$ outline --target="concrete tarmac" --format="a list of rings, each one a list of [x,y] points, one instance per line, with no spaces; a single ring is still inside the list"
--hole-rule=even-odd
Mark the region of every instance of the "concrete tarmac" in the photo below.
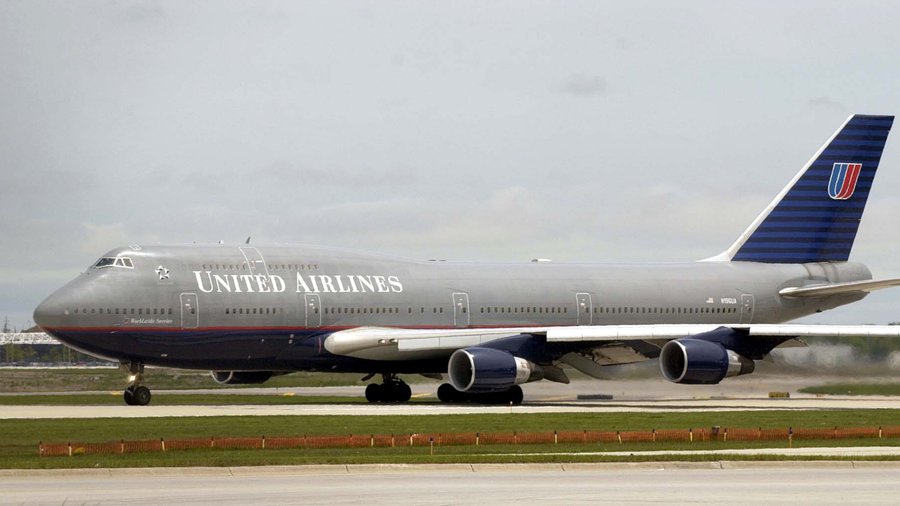
[[[898,463],[871,463],[846,461],[753,463],[755,462],[723,462],[690,463],[492,465],[356,466],[322,466],[235,468],[141,469],[115,469],[0,472],[0,504],[252,504],[407,505],[506,504],[732,504],[863,505],[896,504],[900,471]]]
[[[344,404],[248,405],[229,405],[125,406],[80,406],[14,405],[0,406],[0,419],[65,418],[138,418],[184,416],[213,416],[334,415],[369,416],[390,415],[434,415],[484,413],[532,413],[641,412],[653,413],[666,412],[785,410],[865,409],[899,409],[900,401],[897,397],[853,398],[828,398],[782,399],[684,399],[633,401],[579,401],[557,402],[527,402],[517,406],[451,405],[435,404]]]
[[[576,380],[567,385],[543,381],[524,385],[525,402],[519,406],[450,405],[413,403],[409,404],[246,405],[192,406],[127,406],[123,404],[116,406],[0,406],[0,419],[51,418],[82,418],[196,416],[342,415],[376,416],[381,415],[431,415],[477,413],[659,412],[746,410],[890,409],[900,409],[900,397],[860,396],[819,396],[797,392],[801,386],[840,382],[840,377],[798,377],[787,375],[749,375],[731,379],[718,385],[678,385],[659,379],[598,381],[594,380]],[[265,388],[250,388],[156,391],[160,395],[203,394],[220,397],[225,403],[228,395],[235,394],[310,396],[362,396],[362,386],[337,387]],[[411,384],[414,398],[435,400],[434,393],[438,383]],[[769,392],[788,392],[789,398],[769,398]],[[579,400],[579,396],[586,397],[609,396],[610,400]],[[108,392],[120,399],[121,392]],[[8,394],[26,396],[39,394]]]

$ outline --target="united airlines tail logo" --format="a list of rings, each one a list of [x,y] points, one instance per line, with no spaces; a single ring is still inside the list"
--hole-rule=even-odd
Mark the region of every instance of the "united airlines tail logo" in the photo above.
[[[862,163],[834,163],[833,168],[828,187],[828,192],[831,199],[838,200],[847,200],[853,195],[862,166]]]

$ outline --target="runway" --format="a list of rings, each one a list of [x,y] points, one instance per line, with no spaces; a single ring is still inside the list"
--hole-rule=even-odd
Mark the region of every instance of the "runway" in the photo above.
[[[705,504],[834,504],[849,505],[896,504],[897,484],[900,480],[900,464],[889,462],[787,462],[763,463],[722,461],[697,463],[462,465],[388,465],[157,469],[101,469],[45,471],[0,471],[1,504],[89,503],[94,504],[301,504],[359,505],[380,504],[413,505],[482,504]]]
[[[900,409],[900,397],[858,396],[819,396],[797,392],[801,386],[841,381],[839,377],[796,377],[781,375],[762,375],[758,378],[737,377],[728,385],[680,385],[658,380],[597,381],[593,380],[577,380],[568,385],[546,382],[539,382],[525,385],[525,403],[517,406],[450,405],[437,403],[434,397],[435,383],[411,384],[414,397],[420,399],[433,399],[435,403],[377,404],[204,405],[164,405],[134,406],[118,405],[96,406],[73,405],[65,406],[0,406],[0,419],[57,418],[112,418],[190,416],[354,415],[359,416],[398,415],[436,415],[482,413],[669,412],[691,411],[869,409]],[[358,386],[338,387],[266,388],[238,388],[230,389],[157,391],[159,395],[203,394],[214,395],[225,400],[229,394],[245,394],[283,396],[361,396],[363,388]],[[789,392],[790,398],[769,398],[769,392]],[[608,400],[579,400],[580,397],[600,395],[613,398]],[[98,392],[121,397],[119,392]]]
[[[36,405],[32,406],[0,405],[0,419],[69,418],[133,418],[207,416],[293,416],[316,415],[380,416],[393,415],[428,415],[506,413],[643,412],[652,413],[665,412],[785,410],[864,409],[900,409],[900,401],[895,398],[862,399],[858,398],[810,398],[806,399],[674,399],[657,401],[547,402],[531,402],[516,406],[451,405],[435,404],[311,404],[281,405],[208,405],[90,406],[77,405],[61,406]]]

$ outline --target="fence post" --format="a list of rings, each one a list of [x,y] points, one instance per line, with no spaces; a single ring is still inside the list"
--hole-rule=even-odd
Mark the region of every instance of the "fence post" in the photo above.
[[[727,443],[728,429],[726,428],[728,427],[724,428],[723,441]]]
[[[837,439],[838,437],[837,435],[838,429],[836,425],[834,428],[833,437],[833,439]]]
[[[558,434],[557,430],[554,430],[554,444],[558,444]]]
[[[391,446],[392,448],[395,447],[395,438],[393,434],[391,434]]]
[[[689,428],[689,442],[693,443],[693,435],[692,428]]]
[[[758,439],[761,440],[762,438],[762,431],[761,427],[762,426],[758,427]]]
[[[516,445],[518,444],[517,433],[515,430],[513,434],[514,436],[514,445]]]
[[[583,443],[586,443],[587,441],[587,430],[584,430],[583,433]]]
[[[413,434],[410,434],[409,439],[409,446],[412,447],[413,445]]]
[[[44,450],[43,446],[42,441],[39,441],[39,456],[43,456],[44,454]]]
[[[652,442],[656,442],[656,433],[655,428],[651,430],[651,436]]]
[[[71,442],[67,442],[68,450],[68,456],[71,457],[73,453],[72,451],[72,447]]]
[[[163,438],[160,438],[161,444],[161,451],[164,452],[166,451],[165,442]]]
[[[214,436],[210,438],[210,448],[214,448],[215,446],[215,440]]]
[[[370,447],[374,448],[374,434],[371,434],[370,437]]]
[[[480,445],[480,433],[478,432],[476,432],[475,445],[478,446]]]
[[[878,431],[878,438],[881,439],[882,437],[882,428],[883,427],[879,426]]]
[[[124,441],[122,438],[120,441],[120,454],[124,454],[125,452],[125,446]]]
[[[792,448],[792,438],[793,434],[792,427],[789,427],[788,436],[789,448]]]
[[[434,437],[432,436],[430,436],[429,441],[430,451],[430,455],[433,456],[434,442]]]
[[[616,434],[617,438],[619,443],[622,444],[622,439],[619,431],[617,429]]]
[[[261,447],[262,449],[266,449],[266,439],[265,435],[262,435],[261,442]]]

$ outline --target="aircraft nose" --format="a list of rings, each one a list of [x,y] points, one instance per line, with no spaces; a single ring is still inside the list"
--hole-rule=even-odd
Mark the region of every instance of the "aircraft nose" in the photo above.
[[[44,330],[60,325],[68,314],[69,310],[65,303],[65,298],[59,290],[48,297],[35,308],[33,315],[33,322]]]

